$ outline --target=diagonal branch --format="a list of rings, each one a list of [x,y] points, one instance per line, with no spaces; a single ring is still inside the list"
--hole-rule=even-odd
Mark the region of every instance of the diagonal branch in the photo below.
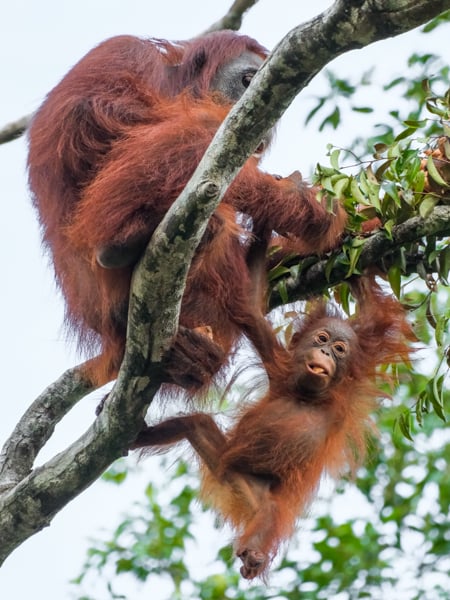
[[[142,427],[144,416],[149,404],[163,380],[160,364],[161,345],[170,340],[184,287],[173,274],[174,254],[179,257],[179,272],[187,272],[189,264],[182,261],[186,249],[193,252],[201,237],[198,233],[200,221],[205,218],[201,208],[213,199],[216,188],[206,185],[191,193],[190,202],[173,207],[172,215],[153,237],[143,259],[135,271],[130,299],[130,324],[124,361],[116,383],[101,414],[83,436],[61,453],[30,473],[26,473],[14,464],[15,456],[8,441],[4,450],[10,460],[5,463],[5,476],[13,475],[16,484],[18,474],[26,477],[0,496],[0,564],[23,541],[49,524],[54,515],[85,488],[96,480],[115,459],[127,453],[127,449]],[[16,430],[15,442],[26,448],[26,440],[19,440],[17,436],[28,434],[33,425],[33,420],[42,408],[53,401],[49,393],[62,393],[68,389],[74,392],[73,400],[80,398],[76,392],[83,390],[63,377],[38,399],[21,421],[21,427]],[[79,369],[66,376],[78,377]],[[34,441],[42,441],[45,435],[37,435]],[[171,322],[167,333],[165,319]],[[160,306],[164,306],[165,314],[163,319]],[[181,234],[182,226],[190,228]],[[198,214],[192,207],[198,205]],[[186,217],[193,212],[193,219]]]
[[[97,478],[112,461],[124,453],[139,431],[146,409],[162,380],[160,361],[162,350],[168,346],[175,331],[179,307],[190,262],[210,216],[247,157],[253,152],[266,132],[273,126],[296,95],[320,69],[338,54],[408,30],[435,16],[450,6],[450,0],[338,0],[331,8],[308,23],[293,30],[285,37],[254,79],[246,94],[231,112],[218,132],[190,182],[169,212],[152,240],[134,279],[130,303],[129,331],[125,358],[116,385],[104,410],[82,437],[64,451],[34,471],[0,497],[0,563],[23,541],[48,524],[56,513]],[[186,223],[194,224],[189,232],[181,233]],[[170,277],[164,271],[173,264]],[[147,277],[154,283],[147,288]],[[173,268],[177,269],[178,278],[173,275]],[[161,305],[166,313],[161,318]]]

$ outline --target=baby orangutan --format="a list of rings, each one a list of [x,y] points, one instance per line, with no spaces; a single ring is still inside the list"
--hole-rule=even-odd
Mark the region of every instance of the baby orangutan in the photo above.
[[[353,290],[359,306],[357,316],[345,320],[323,302],[318,302],[297,329],[286,349],[273,336],[272,360],[268,351],[263,361],[269,380],[269,390],[258,402],[241,409],[234,426],[227,432],[222,432],[210,415],[201,413],[175,417],[146,428],[139,435],[132,448],[161,447],[187,439],[199,455],[202,465],[202,498],[217,511],[236,533],[235,550],[242,562],[241,573],[244,578],[251,579],[265,574],[281,543],[292,536],[297,518],[302,515],[313,498],[323,474],[339,477],[348,468],[352,473],[362,463],[365,453],[367,434],[374,429],[369,416],[382,392],[378,389],[376,370],[383,363],[408,361],[413,333],[397,300],[383,292],[373,279],[363,277],[354,281]]]

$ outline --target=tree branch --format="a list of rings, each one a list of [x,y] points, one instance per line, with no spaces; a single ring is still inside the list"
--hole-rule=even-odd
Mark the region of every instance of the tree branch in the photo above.
[[[84,435],[67,449],[31,473],[0,497],[0,562],[25,539],[48,524],[56,513],[97,478],[110,463],[125,452],[139,431],[146,409],[162,380],[160,361],[162,351],[169,346],[174,332],[188,268],[209,217],[216,208],[227,188],[247,158],[256,148],[267,131],[273,126],[296,95],[332,58],[344,52],[410,29],[435,16],[450,6],[450,0],[383,0],[376,1],[338,0],[330,9],[308,23],[291,31],[282,41],[257,75],[244,96],[231,112],[218,132],[193,177],[156,232],[134,277],[130,302],[130,319],[125,358],[115,386],[103,411]],[[186,223],[192,223],[192,228],[184,233]],[[13,473],[21,473],[24,469],[12,468]],[[150,278],[152,285],[148,285],[146,278]]]
[[[205,218],[202,208],[215,200],[216,188],[206,183],[190,193],[184,202],[178,201],[155,233],[140,264],[135,271],[130,299],[130,323],[124,360],[115,385],[100,415],[82,437],[47,463],[28,474],[11,448],[11,443],[17,443],[28,452],[25,462],[33,455],[34,448],[28,449],[26,439],[21,440],[20,435],[29,436],[30,419],[26,416],[20,421],[27,426],[16,427],[14,438],[7,443],[3,452],[9,460],[5,462],[5,476],[16,482],[19,475],[27,475],[16,486],[0,495],[0,563],[27,538],[49,524],[56,513],[98,478],[113,461],[124,454],[141,429],[148,406],[163,381],[160,359],[163,348],[167,346],[175,332],[179,307],[184,287],[178,283],[178,277],[184,278],[190,264],[182,259],[186,253],[193,254],[201,238],[199,225]],[[30,409],[35,415],[42,414],[46,405],[52,405],[58,394],[70,391],[77,400],[82,390],[82,383],[71,382],[69,377],[79,378],[79,369],[62,377],[39,398]],[[47,433],[41,433],[36,436],[40,443]],[[68,409],[71,398],[64,400]],[[61,408],[61,416],[66,410]]]
[[[390,239],[383,230],[367,238],[355,268],[360,272],[370,266],[379,264],[383,258],[395,250],[409,243],[418,241],[428,236],[450,236],[450,205],[437,206],[427,218],[414,217],[394,227]],[[348,262],[341,262],[338,257],[332,270],[328,273],[328,260],[319,259],[298,274],[298,276],[283,280],[284,292],[280,293],[279,287],[275,286],[270,299],[270,310],[283,304],[283,298],[286,293],[292,301],[304,299],[322,293],[328,288],[345,280],[348,269]]]
[[[218,31],[226,29],[239,30],[242,24],[242,20],[245,13],[259,1],[257,0],[235,0],[226,15],[225,15],[218,21],[209,27],[204,33],[209,33],[214,31]]]
[[[21,118],[14,122],[8,124],[1,129],[0,130],[0,145],[8,142],[13,141],[21,136],[27,129],[31,121],[33,115],[28,115]]]
[[[8,439],[4,445],[0,454],[0,492],[15,485],[30,473],[35,459],[38,453],[52,435],[56,425],[69,411],[76,403],[93,389],[82,376],[83,365],[67,371],[56,381],[47,388],[30,406],[19,421]]]

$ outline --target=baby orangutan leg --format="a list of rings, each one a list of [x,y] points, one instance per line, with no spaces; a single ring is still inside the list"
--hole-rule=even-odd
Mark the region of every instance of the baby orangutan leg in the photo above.
[[[272,476],[248,474],[224,467],[222,459],[229,444],[228,440],[210,415],[202,413],[170,418],[156,425],[147,427],[140,432],[130,449],[147,448],[156,448],[173,444],[184,440],[188,440],[205,465],[215,478],[225,498],[231,490],[231,499],[228,505],[222,506],[224,519],[242,523],[243,532],[238,541],[236,554],[242,560],[241,575],[247,579],[251,579],[264,573],[267,569],[271,558],[272,542],[276,537],[273,530],[276,508],[271,490],[275,482]],[[236,514],[237,505],[240,513]]]
[[[217,473],[221,456],[227,443],[224,435],[210,415],[202,413],[170,418],[154,426],[147,427],[140,432],[131,449],[154,447],[169,445],[176,443],[186,438],[212,473]]]
[[[247,485],[249,489],[246,498],[254,497],[254,509],[246,522],[242,533],[237,541],[236,548],[236,554],[242,561],[240,572],[243,577],[249,580],[262,575],[266,572],[273,557],[275,545],[274,543],[277,538],[278,528],[277,518],[278,508],[271,491],[272,481],[271,477],[262,477],[250,475],[242,475],[239,482],[240,486]]]

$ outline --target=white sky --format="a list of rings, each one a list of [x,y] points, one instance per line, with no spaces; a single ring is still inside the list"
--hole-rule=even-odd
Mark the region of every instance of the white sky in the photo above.
[[[0,15],[0,78],[2,90],[0,105],[0,127],[36,109],[49,89],[57,83],[68,69],[92,47],[104,39],[122,33],[178,39],[188,38],[201,32],[225,13],[232,0],[199,0],[84,0],[55,2],[51,0],[15,0],[3,3]],[[0,445],[8,435],[19,417],[35,397],[67,368],[79,362],[61,333],[62,307],[40,248],[38,227],[28,196],[25,170],[26,150],[25,139],[0,146],[1,247],[5,257],[3,290],[0,296],[0,330],[3,336],[0,363],[3,385],[3,409],[0,424]],[[130,483],[117,489],[102,483],[93,486],[68,506],[46,530],[32,537],[13,553],[0,570],[0,597],[10,600],[62,600],[69,597],[68,580],[77,575],[85,555],[88,537],[97,535],[102,529],[111,530],[118,522],[120,514],[139,497],[147,478],[141,475]],[[344,144],[361,131],[355,116],[346,131],[316,136],[311,128],[305,131],[302,125],[305,115],[312,106],[311,97],[323,91],[323,80],[317,77],[291,108],[279,130],[272,154],[265,164],[267,169],[285,175],[298,168],[306,174],[317,161],[324,161],[326,143]],[[375,63],[380,73],[404,74],[405,58],[413,51],[439,51],[448,46],[448,29],[441,28],[435,36],[420,36],[415,32],[345,55],[334,62],[333,67],[340,77],[351,77]],[[286,0],[261,0],[245,20],[242,30],[270,48],[295,25],[313,17],[333,2],[324,0],[309,3]],[[86,399],[60,427],[44,452],[44,458],[61,449],[79,435],[92,420],[97,399]],[[379,103],[393,108],[389,101],[379,97]],[[157,600],[157,592],[153,590],[150,597]]]

